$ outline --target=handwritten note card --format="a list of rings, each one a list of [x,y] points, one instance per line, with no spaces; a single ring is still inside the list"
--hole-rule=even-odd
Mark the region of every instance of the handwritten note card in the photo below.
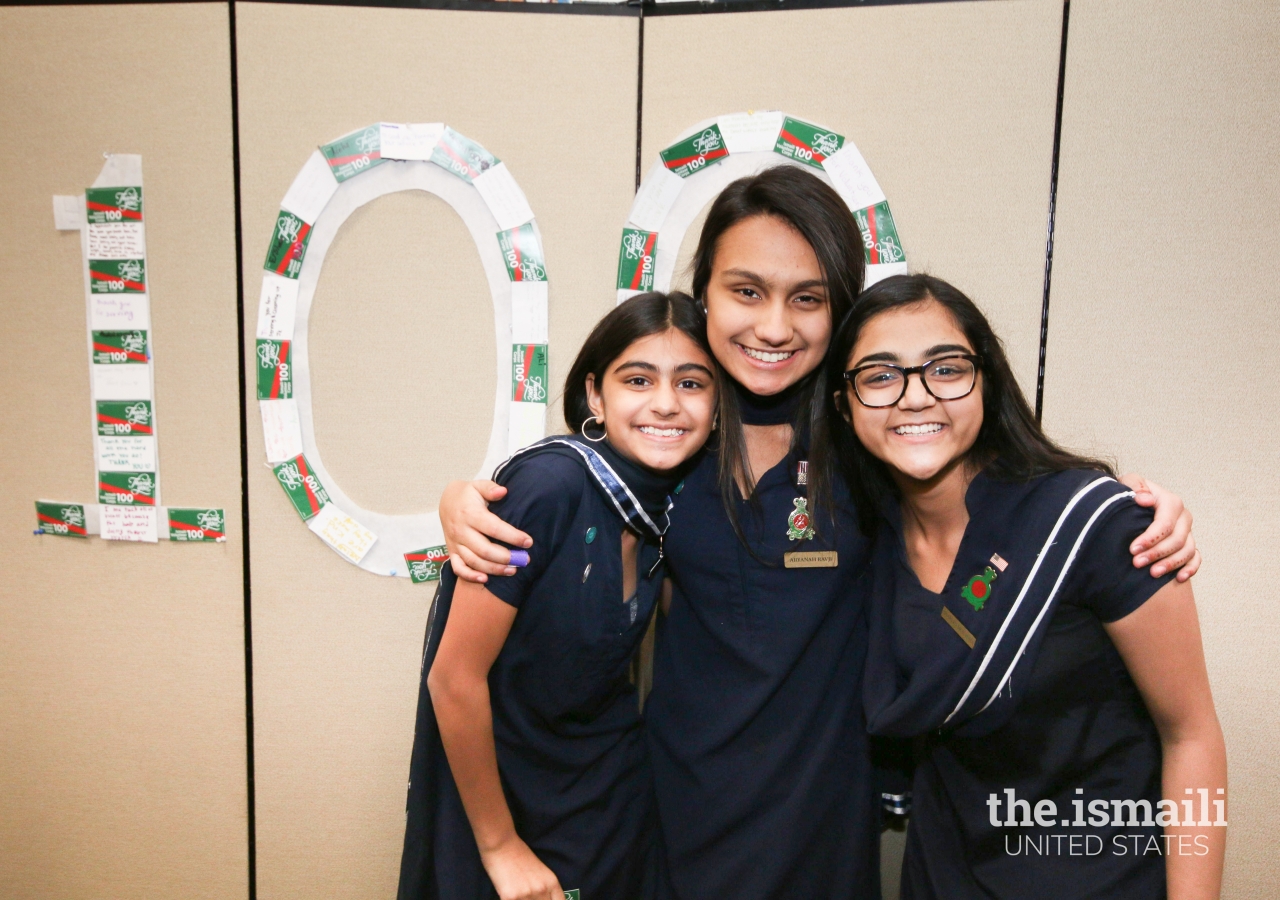
[[[122,506],[102,506],[100,513],[101,538],[109,540],[144,542],[156,543],[158,539],[158,510],[154,507]]]

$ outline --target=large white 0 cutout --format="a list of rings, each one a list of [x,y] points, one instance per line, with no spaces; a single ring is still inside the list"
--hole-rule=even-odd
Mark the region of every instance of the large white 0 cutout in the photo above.
[[[318,511],[308,517],[311,528],[342,556],[375,574],[408,576],[405,554],[444,544],[437,510],[392,516],[363,508],[351,499],[325,467],[323,453],[315,441],[308,347],[308,323],[311,305],[327,252],[344,223],[355,210],[379,197],[399,191],[424,190],[441,198],[459,214],[475,242],[493,297],[496,383],[493,420],[487,451],[476,475],[484,478],[515,449],[544,436],[546,380],[519,386],[523,402],[514,402],[517,392],[513,381],[529,374],[513,361],[513,345],[540,347],[545,360],[546,332],[546,280],[541,264],[541,239],[524,198],[502,164],[468,141],[487,160],[479,178],[463,177],[428,159],[381,159],[376,143],[366,143],[363,155],[366,165],[336,182],[330,164],[318,150],[306,164],[282,204],[282,220],[288,212],[310,226],[296,282],[296,303],[291,322],[272,331],[274,318],[284,318],[265,296],[273,289],[294,290],[287,280],[267,270],[259,315],[258,354],[262,358],[263,338],[285,329],[292,334],[291,355],[292,404],[261,397],[269,463],[279,467],[300,450],[311,476],[328,498],[316,500]],[[512,273],[510,248],[501,246],[499,233],[523,227],[526,247],[534,249],[519,276]],[[426,142],[420,156],[430,158],[435,141]],[[443,134],[444,126],[407,126]],[[323,531],[318,523],[337,519],[339,524]],[[282,405],[296,408],[297,426],[292,425],[292,409],[276,410]],[[377,297],[369,297],[370,313],[376,315]],[[267,360],[259,358],[254,367],[264,367]],[[280,482],[288,490],[288,476]],[[300,447],[288,442],[300,438]]]

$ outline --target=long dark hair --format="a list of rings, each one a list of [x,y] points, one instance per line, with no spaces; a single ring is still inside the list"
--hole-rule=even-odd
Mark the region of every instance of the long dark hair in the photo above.
[[[648,292],[633,297],[618,305],[599,321],[582,346],[567,376],[563,406],[566,424],[572,433],[581,433],[584,422],[593,416],[587,401],[586,379],[593,374],[596,386],[600,386],[608,368],[634,342],[651,335],[662,333],[674,328],[688,337],[713,359],[706,337],[705,317],[699,305],[688,295],[681,292]]]
[[[714,200],[703,227],[693,262],[692,292],[705,304],[706,291],[712,277],[718,241],[729,228],[756,215],[778,218],[796,230],[814,250],[824,279],[833,332],[849,311],[862,286],[865,272],[863,241],[854,217],[837,192],[815,175],[798,166],[780,165],[732,182]],[[815,511],[824,510],[828,521],[833,522],[832,486],[838,476],[836,456],[832,452],[824,401],[831,391],[825,366],[821,365],[801,383],[804,396],[794,420],[793,450],[799,441],[807,441],[809,462],[808,491],[810,512],[815,525],[820,521]],[[753,503],[755,481],[748,463],[737,394],[723,382],[719,394],[720,438],[718,482],[727,514],[738,537],[747,545],[737,513],[739,482],[752,488]]]
[[[966,460],[998,480],[1021,481],[1041,475],[1073,469],[1095,469],[1115,477],[1113,469],[1107,462],[1070,453],[1046,436],[1034,416],[1012,372],[1002,343],[977,305],[953,285],[927,274],[894,276],[871,286],[858,298],[851,313],[834,335],[827,365],[828,379],[840,392],[829,395],[826,410],[838,454],[854,496],[863,530],[870,533],[884,505],[897,501],[899,493],[888,466],[864,448],[845,419],[849,399],[841,377],[863,327],[874,317],[897,308],[934,301],[947,310],[978,356],[982,379],[983,423]]]

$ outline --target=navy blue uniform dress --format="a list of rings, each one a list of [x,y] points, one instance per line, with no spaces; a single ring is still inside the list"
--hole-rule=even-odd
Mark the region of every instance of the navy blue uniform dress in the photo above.
[[[965,496],[971,518],[943,592],[925,590],[908,564],[898,511],[892,509],[876,544],[871,646],[866,689],[871,732],[917,739],[917,761],[902,883],[904,900],[1050,897],[1143,900],[1166,895],[1159,829],[1152,820],[1161,792],[1161,747],[1158,733],[1130,676],[1103,626],[1134,611],[1174,576],[1155,579],[1132,564],[1128,546],[1153,520],[1124,487],[1096,472],[1070,471],[1018,483],[1001,482],[979,474]]]
[[[649,897],[655,835],[651,781],[636,692],[628,676],[629,664],[653,612],[661,584],[658,541],[649,537],[639,545],[637,591],[624,599],[621,546],[624,523],[619,510],[574,449],[551,442],[515,457],[496,477],[510,492],[491,509],[534,539],[530,564],[511,577],[489,579],[487,590],[518,609],[511,631],[488,676],[498,768],[517,833],[557,876],[564,890],[579,889],[581,900],[628,900]],[[399,889],[400,900],[480,900],[497,896],[485,872],[442,745],[426,680],[447,621],[457,579],[446,565],[429,626],[422,670]],[[626,467],[606,446],[598,448],[620,472]],[[665,490],[659,493],[661,510],[667,507]],[[649,502],[649,513],[663,515]]]
[[[817,509],[818,536],[801,544],[788,539],[788,517],[802,491],[795,482],[799,456],[793,453],[761,477],[756,488],[760,514],[744,499],[737,509],[750,547],[738,540],[724,508],[717,482],[717,457],[710,453],[687,479],[673,511],[665,546],[674,590],[669,616],[659,618],[652,691],[645,708],[661,831],[659,895],[682,900],[754,900],[879,898],[878,817],[861,696],[867,629],[864,595],[855,586],[866,570],[868,550],[843,483],[837,485],[834,528]],[[785,568],[783,553],[794,550],[836,550],[839,565],[832,568]]]

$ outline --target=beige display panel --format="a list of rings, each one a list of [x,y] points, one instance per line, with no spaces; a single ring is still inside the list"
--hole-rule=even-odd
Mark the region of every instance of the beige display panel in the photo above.
[[[1061,3],[1023,0],[997,3],[953,3],[655,18],[646,21],[643,147],[645,169],[681,131],[717,114],[773,108],[835,129],[856,143],[886,194],[912,271],[926,271],[955,283],[988,312],[1008,346],[1015,372],[1028,393],[1034,395],[1062,9]],[[682,257],[690,257],[700,221],[687,233]]]
[[[8,174],[0,232],[5,348],[0,384],[7,423],[0,469],[0,831],[0,895],[7,897],[234,898],[247,896],[247,815],[235,257],[228,21],[224,4],[0,8],[1,168]],[[165,504],[223,507],[231,524],[224,544],[128,544],[33,535],[35,498],[96,503],[80,235],[54,230],[51,195],[79,193],[97,177],[106,151],[143,155],[158,438]]]
[[[1276,472],[1280,405],[1270,380],[1280,343],[1274,261],[1280,254],[1274,211],[1280,206],[1280,174],[1274,149],[1280,140],[1280,101],[1277,97],[1280,14],[1271,2],[1246,2],[1218,6],[1184,3],[1078,0],[1072,4],[1044,415],[1049,430],[1074,446],[1114,456],[1123,470],[1137,470],[1178,491],[1191,506],[1206,568],[1194,581],[1215,698],[1229,752],[1230,825],[1224,898],[1274,897],[1275,811],[1280,804],[1280,785],[1275,776],[1280,631],[1273,602],[1280,569],[1274,549],[1280,540],[1280,478]]]
[[[527,196],[542,234],[549,280],[550,427],[562,431],[558,401],[565,372],[588,330],[613,305],[617,245],[633,192],[638,22],[631,18],[242,4],[237,5],[246,291],[256,299],[262,264],[280,200],[314,147],[372,122],[444,122],[502,158]],[[396,891],[423,632],[434,585],[372,575],[342,560],[305,528],[266,466],[257,411],[250,422],[258,885],[261,897],[389,897]],[[413,191],[377,199],[349,218],[328,254],[314,300],[309,333],[316,440],[327,468],[356,502],[381,512],[429,511],[448,479],[475,476],[487,443],[494,404],[493,305],[475,245],[457,215],[435,196]]]

